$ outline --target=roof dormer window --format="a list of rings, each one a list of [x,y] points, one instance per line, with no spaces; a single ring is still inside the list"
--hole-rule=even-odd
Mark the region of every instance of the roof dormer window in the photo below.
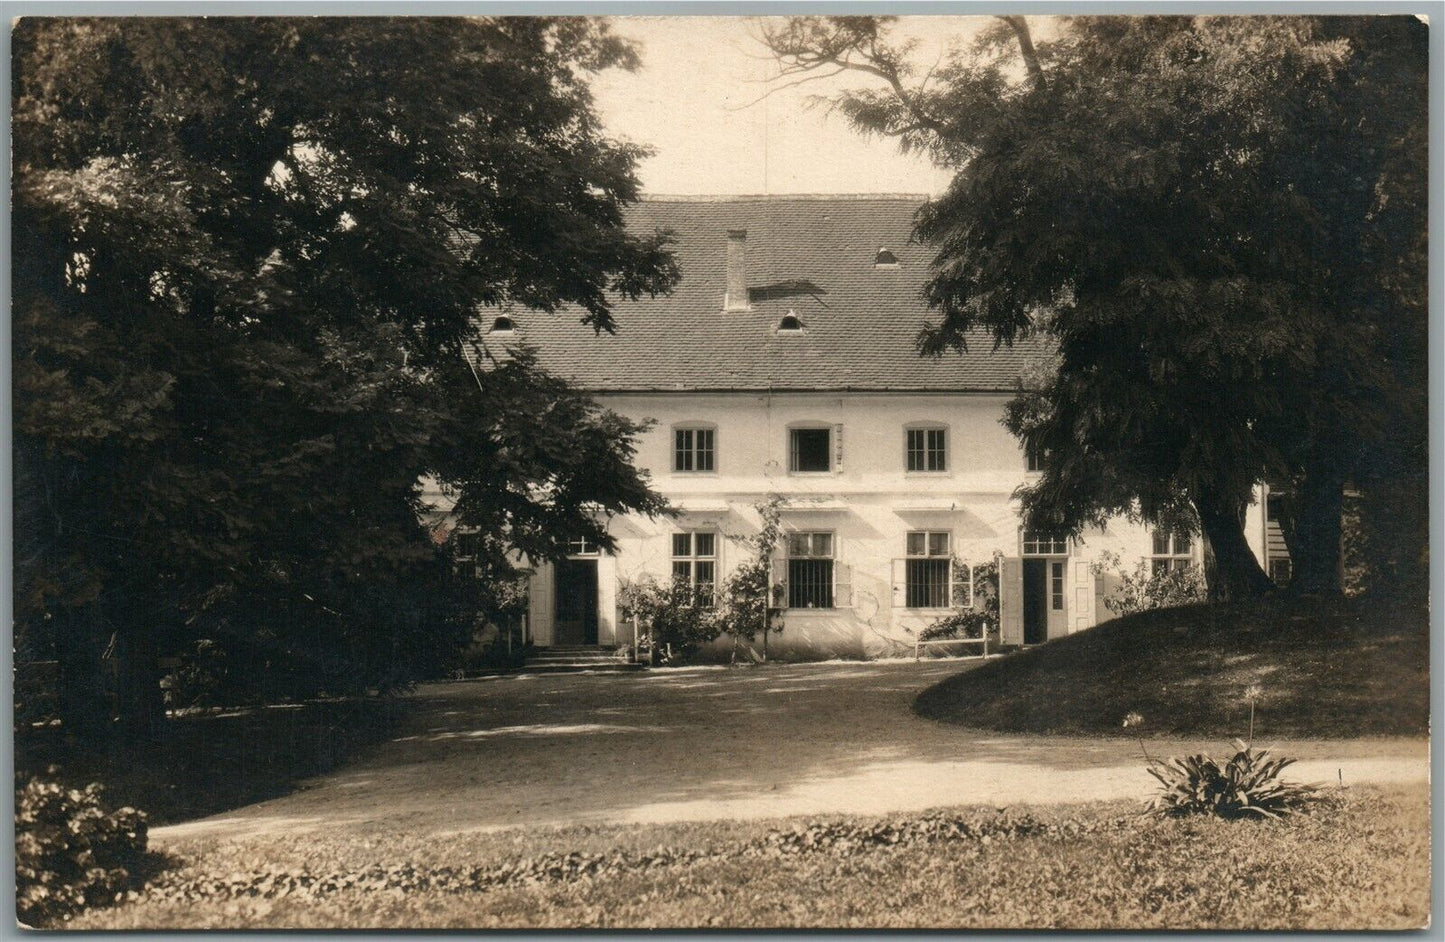
[[[885,247],[880,247],[875,257],[875,268],[880,268],[895,269],[899,267],[899,261],[895,254]]]
[[[511,333],[515,331],[515,323],[508,315],[499,315],[494,321],[489,333]]]
[[[794,311],[791,310],[782,317],[777,328],[779,333],[801,333],[804,329],[804,324]]]

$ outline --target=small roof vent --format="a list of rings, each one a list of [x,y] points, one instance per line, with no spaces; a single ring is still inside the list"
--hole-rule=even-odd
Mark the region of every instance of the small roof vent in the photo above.
[[[798,333],[803,331],[805,326],[801,320],[793,310],[789,310],[781,319],[778,326],[778,332],[785,332]]]
[[[489,332],[494,333],[510,333],[515,331],[515,322],[508,315],[499,315],[494,321]]]
[[[880,247],[875,257],[875,267],[880,268],[895,268],[899,267],[899,262],[896,256],[887,247]]]

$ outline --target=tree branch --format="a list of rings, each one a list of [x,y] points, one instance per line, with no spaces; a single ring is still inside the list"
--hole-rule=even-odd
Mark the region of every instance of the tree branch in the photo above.
[[[1043,91],[1047,89],[1047,81],[1031,37],[1030,31],[1025,18],[1020,15],[1008,15],[998,17],[1011,28],[1019,44],[1020,51],[1036,90]]]

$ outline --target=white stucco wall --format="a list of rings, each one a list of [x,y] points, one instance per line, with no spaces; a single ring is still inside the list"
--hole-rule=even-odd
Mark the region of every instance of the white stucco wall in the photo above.
[[[1019,443],[1000,424],[1008,394],[677,393],[599,395],[600,402],[622,414],[656,423],[640,439],[636,463],[650,475],[654,488],[687,511],[676,520],[627,517],[610,522],[618,552],[599,561],[599,641],[622,644],[631,640],[631,627],[615,612],[618,581],[648,574],[663,582],[671,576],[671,534],[686,529],[717,531],[719,581],[750,552],[732,538],[756,533],[761,523],[754,506],[771,494],[841,506],[836,509],[784,511],[786,530],[826,530],[835,533],[835,559],[850,571],[852,602],[832,610],[788,610],[782,633],[770,639],[770,653],[815,656],[879,656],[911,649],[914,634],[942,613],[907,610],[895,596],[892,561],[905,555],[905,533],[914,530],[951,531],[954,556],[972,564],[1020,554],[1018,508],[1011,492],[1030,478]],[[795,424],[842,425],[841,466],[829,473],[788,473],[788,428]],[[1128,570],[1153,551],[1150,531],[1122,520],[1084,534],[1073,546],[1072,556],[1095,560],[1105,551],[1116,553]],[[948,472],[905,472],[905,427],[912,424],[943,424],[948,430]],[[673,427],[680,424],[714,427],[715,469],[709,472],[672,471]],[[1247,532],[1257,553],[1262,553],[1263,525],[1254,506]],[[544,613],[533,611],[539,641],[549,636]],[[1099,621],[1110,617],[1102,604],[1096,606]]]

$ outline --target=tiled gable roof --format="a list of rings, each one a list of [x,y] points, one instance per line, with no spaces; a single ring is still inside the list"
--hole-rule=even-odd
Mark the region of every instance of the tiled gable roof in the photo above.
[[[913,216],[922,197],[872,196],[826,197],[652,198],[632,206],[627,224],[636,232],[672,229],[682,279],[672,295],[615,302],[616,335],[598,334],[579,322],[580,311],[512,313],[517,333],[485,337],[488,348],[521,341],[537,349],[542,367],[592,391],[788,390],[1012,391],[1022,370],[1044,352],[1039,341],[994,350],[991,338],[980,333],[965,353],[923,359],[914,345],[921,326],[939,318],[920,297],[933,251],[911,240]],[[745,229],[749,311],[724,311],[728,230]],[[778,333],[779,321],[791,310],[804,323],[802,332]],[[897,267],[875,266],[875,257],[885,248],[897,258]]]

